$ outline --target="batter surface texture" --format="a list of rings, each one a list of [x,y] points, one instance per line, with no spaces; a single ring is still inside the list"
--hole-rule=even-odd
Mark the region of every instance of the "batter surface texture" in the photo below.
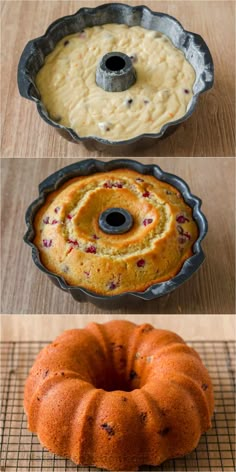
[[[144,175],[128,169],[119,169],[111,172],[99,173],[85,177],[77,177],[66,182],[62,187],[50,194],[36,215],[34,222],[35,234],[34,244],[38,247],[43,265],[51,271],[63,277],[69,285],[80,286],[99,294],[110,296],[128,291],[143,291],[154,283],[170,279],[179,272],[185,260],[192,255],[192,247],[198,236],[197,226],[192,216],[192,210],[185,202],[176,188],[149,175]],[[99,227],[99,215],[109,208],[123,208],[133,216],[133,227],[125,234],[107,234]]]
[[[130,27],[120,24],[106,24],[88,28],[78,33],[64,37],[46,58],[45,63],[36,76],[36,83],[43,102],[51,118],[60,124],[73,129],[80,137],[92,136],[101,137],[108,140],[118,141],[132,138],[144,133],[158,133],[164,124],[178,119],[185,115],[193,94],[193,87],[195,80],[195,71],[180,50],[175,47],[168,37],[159,32],[142,28],[138,26]],[[96,69],[99,62],[105,53],[117,51],[124,53],[130,57],[137,74],[137,80],[129,89],[121,92],[108,92],[99,87],[96,83]]]

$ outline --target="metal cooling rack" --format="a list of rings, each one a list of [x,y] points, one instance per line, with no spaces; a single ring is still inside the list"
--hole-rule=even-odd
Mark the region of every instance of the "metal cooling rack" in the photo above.
[[[95,468],[79,467],[68,460],[53,455],[41,447],[36,437],[27,430],[26,418],[22,408],[24,382],[39,350],[43,348],[46,343],[42,342],[4,342],[0,344],[2,348],[1,361],[1,396],[2,400],[1,413],[1,428],[2,432],[0,449],[1,455],[1,472],[16,471],[73,471],[86,472],[99,471]],[[234,375],[235,345],[233,341],[227,342],[188,342],[198,351],[209,371],[214,384],[215,400],[216,404],[212,430],[203,435],[196,450],[183,458],[168,461],[158,467],[142,467],[141,471],[167,471],[220,472],[224,471],[228,472],[235,471],[235,433],[234,422],[235,416]]]

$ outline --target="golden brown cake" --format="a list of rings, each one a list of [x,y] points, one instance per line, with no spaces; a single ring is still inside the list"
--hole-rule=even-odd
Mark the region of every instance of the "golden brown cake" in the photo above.
[[[57,190],[50,194],[36,215],[34,222],[35,236],[34,243],[38,248],[42,264],[52,272],[63,277],[69,285],[82,287],[98,294],[111,296],[129,291],[143,291],[153,284],[170,279],[179,272],[185,260],[192,255],[192,247],[198,236],[198,229],[192,215],[192,210],[185,202],[176,188],[149,175],[144,175],[128,169],[120,169],[109,172],[98,173],[85,177],[78,177],[70,180]],[[133,216],[133,227],[125,234],[107,234],[99,227],[99,217],[102,212],[111,207],[122,207]]]
[[[84,329],[77,329],[66,331],[39,353],[27,379],[24,394],[24,406],[28,419],[28,428],[37,434],[41,444],[54,453],[72,459],[75,463],[86,466],[95,466],[112,470],[137,470],[140,465],[157,465],[168,459],[184,455],[191,452],[198,444],[201,434],[210,428],[214,405],[212,384],[208,373],[196,351],[191,348],[177,335],[171,332],[157,329],[148,324],[138,326],[130,322],[120,320],[101,324],[91,323]]]
[[[40,93],[41,99],[52,120],[72,129],[81,137],[94,136],[114,141],[129,139],[144,133],[156,133],[160,131],[164,124],[178,119],[184,116],[193,96],[193,88],[196,76],[194,69],[185,57],[183,52],[175,47],[169,38],[160,32],[146,29],[139,26],[130,27],[123,24],[105,24],[100,26],[89,27],[77,33],[67,36],[60,40],[53,51],[46,57],[45,62],[36,77],[36,84]],[[118,51],[127,55],[131,60],[135,69],[137,78],[135,83],[129,89],[119,92],[108,92],[99,87],[96,82],[96,69],[101,59],[106,53]]]

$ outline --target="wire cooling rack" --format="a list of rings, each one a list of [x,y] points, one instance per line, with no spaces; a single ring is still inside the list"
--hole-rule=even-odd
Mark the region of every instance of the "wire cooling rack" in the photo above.
[[[42,342],[2,342],[1,360],[1,396],[2,400],[1,413],[1,472],[8,471],[77,471],[81,472],[98,471],[96,468],[79,467],[68,460],[56,456],[41,447],[36,436],[27,431],[27,424],[22,405],[24,383],[30,368],[39,350],[43,348],[46,343]],[[228,472],[235,471],[235,434],[234,422],[235,416],[234,375],[235,345],[233,341],[227,342],[200,342],[189,342],[198,352],[209,371],[214,384],[215,400],[215,411],[212,430],[203,435],[196,450],[183,458],[168,461],[158,467],[141,467],[141,471],[167,471],[220,472],[224,471]]]

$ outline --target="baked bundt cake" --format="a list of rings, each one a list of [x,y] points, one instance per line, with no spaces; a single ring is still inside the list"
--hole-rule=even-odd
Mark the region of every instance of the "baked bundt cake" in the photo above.
[[[208,373],[196,351],[188,346],[179,336],[171,332],[154,328],[147,323],[139,326],[127,321],[117,320],[102,324],[91,323],[84,329],[77,329],[66,331],[39,353],[27,379],[24,394],[24,406],[28,419],[28,428],[37,434],[41,444],[54,453],[72,459],[75,463],[85,466],[94,466],[114,470],[137,470],[140,465],[157,465],[168,459],[184,455],[191,452],[197,445],[201,435],[210,428],[214,405],[212,384]]]
[[[111,296],[130,291],[143,291],[152,285],[173,278],[181,269],[185,260],[193,254],[192,247],[198,236],[198,229],[192,213],[192,208],[186,204],[179,191],[169,184],[149,175],[144,175],[130,169],[119,169],[113,171],[73,178],[47,196],[46,200],[35,216],[34,224],[35,234],[34,243],[38,248],[42,264],[50,271],[62,277],[70,286],[80,286],[98,294]],[[110,208],[121,208],[130,214],[133,220],[133,226],[124,234],[107,234],[99,224],[100,215]]]
[[[160,32],[146,29],[139,26],[130,27],[122,24],[106,24],[98,26],[88,27],[77,33],[66,36],[60,40],[53,51],[48,54],[42,67],[36,77],[36,84],[42,101],[52,120],[60,124],[73,129],[81,136],[98,136],[109,140],[118,141],[135,137],[144,133],[157,133],[167,123],[178,119],[184,116],[193,97],[193,88],[196,77],[194,69],[181,50],[177,49],[168,37]],[[136,80],[134,84],[126,90],[113,92],[103,90],[96,82],[96,70],[101,59],[105,54],[118,51],[127,55],[130,59],[135,70]],[[112,71],[122,72],[123,65],[113,64],[107,67]]]

